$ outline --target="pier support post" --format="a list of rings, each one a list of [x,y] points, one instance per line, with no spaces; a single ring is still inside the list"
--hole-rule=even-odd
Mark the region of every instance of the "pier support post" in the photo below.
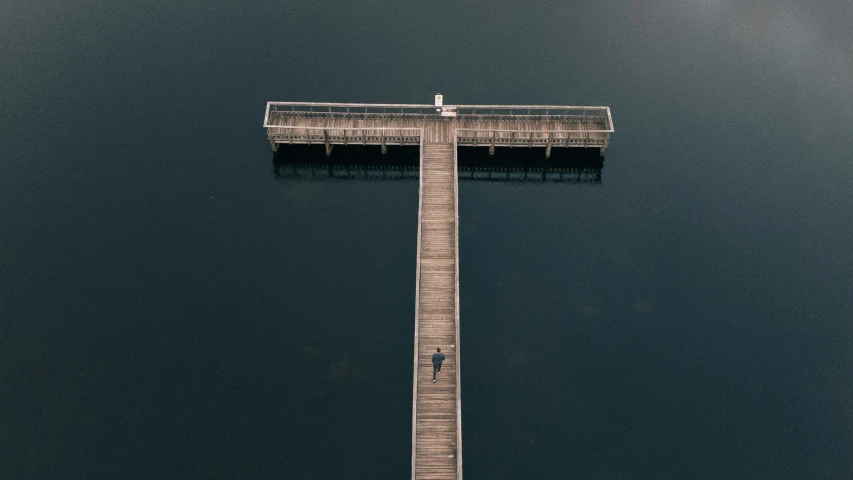
[[[545,156],[546,154],[546,159],[550,159],[551,150],[552,144],[552,138],[553,134],[549,132],[548,137],[548,139],[546,149]]]
[[[490,145],[489,148],[489,156],[494,156],[495,152],[495,148],[494,145]]]
[[[326,155],[331,157],[332,147],[334,147],[330,144],[327,130],[323,130],[323,134],[325,147]]]
[[[381,151],[382,155],[388,154],[387,153],[387,147],[385,143],[382,143],[381,146]]]
[[[278,147],[276,143],[272,140],[268,141],[270,142],[271,148],[274,153],[278,151]]]

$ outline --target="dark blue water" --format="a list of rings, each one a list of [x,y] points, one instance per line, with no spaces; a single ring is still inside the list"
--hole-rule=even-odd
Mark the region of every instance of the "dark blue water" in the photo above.
[[[266,100],[426,103],[439,91],[449,103],[525,103],[611,105],[616,129],[599,185],[466,183],[460,185],[464,471],[466,478],[845,478],[853,476],[853,196],[853,54],[847,2],[681,2],[481,3],[468,4],[193,2],[166,3],[7,1],[0,13],[0,478],[406,478],[409,474],[417,189],[415,182],[305,182],[276,180],[261,124]]]

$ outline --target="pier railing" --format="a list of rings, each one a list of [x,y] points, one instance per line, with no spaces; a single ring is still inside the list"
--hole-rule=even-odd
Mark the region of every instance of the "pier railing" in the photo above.
[[[562,120],[599,122],[604,126],[602,130],[610,133],[614,132],[610,107],[588,106],[493,105],[446,105],[445,107],[456,108],[457,117],[461,120],[489,119],[496,120],[511,118],[537,120]],[[315,117],[315,116],[356,116],[360,117],[379,116],[437,116],[437,106],[425,104],[379,104],[304,102],[268,102],[266,111],[264,127],[276,126],[270,122],[270,117],[281,116]]]
[[[270,118],[277,116],[296,116],[305,117],[338,115],[345,116],[401,116],[418,116],[435,115],[436,106],[430,105],[408,104],[372,104],[350,103],[326,103],[304,102],[268,102],[264,127],[275,126],[270,123]]]
[[[514,130],[488,130],[482,131],[477,129],[459,128],[457,132],[459,146],[514,146],[537,147],[606,147],[609,142],[609,136],[610,130],[603,130],[599,129],[593,130],[552,130],[548,131],[538,130],[534,131]]]
[[[277,143],[337,144],[390,145],[418,145],[421,141],[421,128],[373,127],[354,127],[350,128],[332,127],[318,127],[294,125],[288,126],[271,126],[267,127],[269,138]]]
[[[614,131],[609,107],[589,106],[546,106],[538,105],[534,106],[522,105],[456,105],[457,114],[460,119],[508,119],[547,120],[577,121],[602,123],[603,127],[602,131],[610,133]]]

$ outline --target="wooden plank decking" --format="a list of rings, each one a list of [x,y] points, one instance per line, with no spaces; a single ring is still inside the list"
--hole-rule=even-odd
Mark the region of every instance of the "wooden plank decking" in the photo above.
[[[461,480],[461,404],[459,371],[458,276],[458,218],[455,120],[437,119],[425,122],[421,150],[420,203],[419,214],[415,352],[413,403],[412,478],[419,480]],[[438,346],[446,356],[441,372],[433,383],[431,356]]]

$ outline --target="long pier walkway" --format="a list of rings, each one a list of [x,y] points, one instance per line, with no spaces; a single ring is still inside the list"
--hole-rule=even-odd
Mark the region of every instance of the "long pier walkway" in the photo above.
[[[425,121],[422,143],[416,302],[416,332],[413,392],[412,478],[419,480],[456,480],[461,468],[461,406],[459,369],[458,278],[458,214],[456,164],[455,120],[439,119]],[[434,383],[431,356],[440,347],[447,357]]]

